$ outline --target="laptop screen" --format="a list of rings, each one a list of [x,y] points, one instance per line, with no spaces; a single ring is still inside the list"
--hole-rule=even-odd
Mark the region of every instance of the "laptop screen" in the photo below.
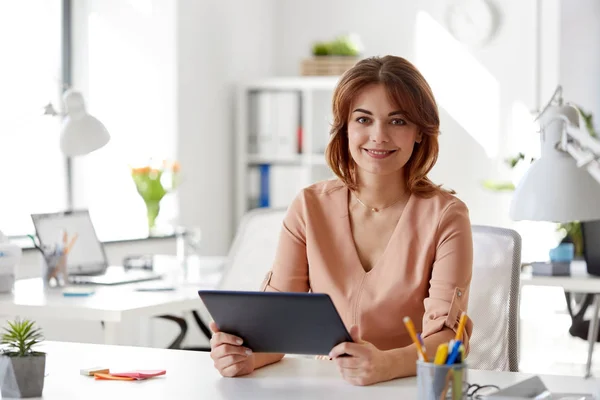
[[[47,246],[51,248],[56,245],[62,245],[64,232],[66,232],[67,240],[67,244],[73,242],[67,258],[67,269],[69,273],[103,273],[106,266],[106,261],[104,251],[101,243],[97,238],[90,216],[87,210],[60,213],[40,214],[33,214],[32,217],[36,232],[42,246]]]

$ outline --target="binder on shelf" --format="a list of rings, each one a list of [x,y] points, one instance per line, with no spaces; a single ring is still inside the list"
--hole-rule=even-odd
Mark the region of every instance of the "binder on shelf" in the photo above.
[[[306,170],[304,166],[288,165],[279,165],[277,166],[272,166],[270,173],[270,206],[274,208],[287,208],[298,194],[305,186],[306,181],[305,176]]]
[[[248,152],[255,155],[277,158],[284,158],[288,156],[298,155],[300,132],[299,128],[300,114],[300,94],[295,91],[283,91],[279,92],[261,91],[251,95],[249,108],[250,116],[250,136],[248,140]]]
[[[275,144],[275,151],[278,156],[283,157],[297,154],[298,147],[297,140],[298,125],[299,119],[299,93],[291,91],[289,92],[277,92],[273,93],[273,123],[274,127],[273,131]]]
[[[253,209],[259,207],[259,202],[261,190],[261,181],[260,172],[259,168],[255,166],[247,169],[248,173],[247,174],[248,183],[247,188],[247,203],[248,201],[247,209]]]
[[[255,167],[249,168],[248,179],[248,190],[247,203],[250,208],[260,207],[283,208],[288,207],[296,196],[305,187],[305,168],[301,166],[287,165],[278,165],[262,164]]]
[[[258,207],[270,207],[270,164],[262,164],[259,166],[260,182],[260,187]]]

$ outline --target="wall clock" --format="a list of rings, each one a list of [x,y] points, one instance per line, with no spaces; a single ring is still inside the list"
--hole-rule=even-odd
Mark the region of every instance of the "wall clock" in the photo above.
[[[488,0],[454,0],[447,5],[445,12],[445,22],[450,33],[460,42],[470,46],[484,46],[494,36],[499,26],[499,16],[493,4]]]

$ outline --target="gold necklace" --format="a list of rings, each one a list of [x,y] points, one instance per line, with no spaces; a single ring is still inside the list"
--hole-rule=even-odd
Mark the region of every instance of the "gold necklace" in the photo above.
[[[354,191],[352,191],[353,194],[359,203],[366,208],[369,209],[374,212],[379,212],[384,209],[388,208],[398,203],[405,196],[403,195],[399,198],[390,204],[380,208],[372,207],[367,205],[361,201]]]

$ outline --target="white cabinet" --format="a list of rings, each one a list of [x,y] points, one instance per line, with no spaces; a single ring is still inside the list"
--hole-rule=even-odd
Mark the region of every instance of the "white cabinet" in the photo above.
[[[291,201],[302,188],[320,180],[332,178],[333,174],[327,165],[323,155],[329,139],[329,133],[332,121],[332,96],[339,77],[292,77],[290,78],[272,78],[243,82],[237,87],[236,104],[236,122],[234,139],[235,153],[234,161],[235,165],[235,224],[239,222],[242,215],[250,209],[258,207],[287,207]]]

